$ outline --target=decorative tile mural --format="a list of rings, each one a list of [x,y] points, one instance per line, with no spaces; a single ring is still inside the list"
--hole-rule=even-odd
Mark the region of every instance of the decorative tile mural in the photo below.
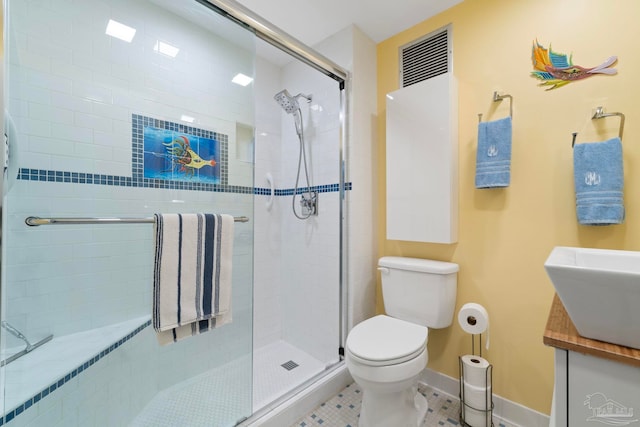
[[[228,135],[177,123],[140,115],[132,115],[132,173],[134,178],[138,177],[145,181],[172,183],[184,183],[187,189],[196,189],[196,187],[214,185],[228,185],[228,149],[229,139]]]
[[[220,155],[220,143],[217,138],[226,138],[226,135],[195,129],[199,135],[207,134],[207,137],[170,129],[151,126],[144,126],[143,134],[144,164],[144,177],[156,179],[219,184],[221,164]]]

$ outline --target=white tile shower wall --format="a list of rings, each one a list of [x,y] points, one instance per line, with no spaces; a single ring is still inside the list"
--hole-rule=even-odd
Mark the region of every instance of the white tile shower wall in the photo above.
[[[255,226],[254,283],[254,348],[259,348],[282,339],[282,318],[283,306],[281,300],[281,277],[288,273],[281,270],[279,261],[281,257],[281,218],[286,212],[280,202],[281,197],[275,197],[270,207],[266,207],[270,196],[257,195],[255,199],[254,210]],[[279,175],[281,151],[280,119],[282,111],[272,97],[280,90],[280,68],[258,57],[256,63],[256,79],[254,83],[254,90],[256,98],[255,152],[255,187],[269,188],[266,178],[267,173],[272,176],[275,188],[282,189]]]
[[[254,343],[257,348],[281,338],[326,362],[337,359],[337,342],[338,220],[337,193],[321,193],[320,198],[320,216],[307,221],[300,221],[293,216],[290,196],[276,197],[269,211],[265,205],[268,196],[256,196],[255,210],[256,224],[255,271],[255,316]],[[311,105],[301,101],[304,118],[309,170],[312,185],[333,184],[338,182],[338,151],[339,147],[338,120],[339,102],[337,86],[335,82],[300,64],[291,64],[283,70],[270,64],[258,61],[256,86],[256,186],[267,187],[264,175],[271,173],[276,189],[294,188],[299,151],[299,145],[292,116],[285,114],[273,99],[274,94],[285,88],[294,95],[300,92],[313,95],[314,99]]]
[[[297,220],[291,211],[291,197],[283,197],[282,236],[282,252],[281,269],[288,273],[282,277],[282,289],[284,309],[283,335],[286,340],[326,363],[338,360],[339,277],[339,192],[319,193],[319,214],[305,221]],[[299,98],[303,115],[310,179],[313,185],[335,184],[339,182],[340,125],[340,102],[337,82],[300,63],[291,63],[283,68],[281,84],[293,95],[298,93],[311,94],[313,99],[310,104]],[[282,113],[282,188],[294,188],[299,152],[299,144],[292,116]],[[303,170],[299,186],[306,185]]]
[[[282,81],[292,95],[299,93],[311,94],[313,98],[312,102],[308,103],[302,98],[298,99],[302,112],[306,153],[309,176],[312,185],[334,184],[338,182],[339,172],[339,154],[340,140],[339,125],[340,103],[338,86],[337,82],[311,69],[303,63],[291,63],[283,69],[283,76]],[[296,180],[297,165],[299,157],[299,141],[295,128],[293,115],[281,113],[282,132],[282,188],[293,188]],[[306,186],[304,171],[302,169],[300,177],[299,186]]]
[[[9,322],[36,337],[52,333],[57,336],[99,327],[111,323],[150,313],[153,255],[153,228],[151,224],[90,226],[82,225],[28,227],[23,223],[26,216],[69,216],[148,217],[154,212],[194,212],[222,209],[230,214],[252,216],[252,195],[243,194],[194,192],[174,190],[160,190],[107,186],[21,181],[15,183],[9,202],[7,253],[7,300],[9,304],[6,317]],[[235,227],[234,252],[234,269],[243,274],[240,289],[251,290],[252,236],[253,223],[237,223]],[[73,195],[79,190],[92,193],[93,198],[88,201]],[[117,192],[117,200],[113,199],[113,192]]]
[[[197,118],[196,126],[228,133],[232,142],[236,121],[251,123],[253,119],[251,90],[229,83],[233,74],[241,70],[251,75],[253,68],[252,54],[147,1],[85,1],[80,4],[27,1],[11,1],[9,28],[12,36],[8,55],[10,66],[9,86],[10,110],[17,127],[18,141],[13,141],[12,161],[25,168],[131,176],[131,113],[140,113],[177,122],[184,112]],[[103,324],[120,315],[138,315],[148,294],[134,290],[149,265],[150,234],[143,231],[144,226],[133,226],[124,231],[80,227],[28,229],[22,222],[27,215],[82,216],[135,216],[156,211],[205,211],[237,205],[238,214],[251,215],[251,195],[161,190],[109,186],[17,181],[9,194],[10,230],[17,235],[6,240],[12,250],[8,255],[11,304],[9,314],[19,326],[53,330],[62,334]],[[103,29],[111,16],[137,28],[136,36],[131,44],[106,36]],[[152,51],[157,38],[170,41],[182,49],[174,60]],[[234,185],[233,164],[231,160],[229,182]],[[211,19],[223,19],[212,13]],[[230,142],[230,160],[234,145]],[[103,294],[93,291],[106,288]]]
[[[179,122],[182,113],[194,117],[196,126],[235,135],[235,122],[253,124],[252,94],[250,89],[229,83],[237,72],[253,75],[252,53],[222,39],[214,34],[147,1],[112,1],[86,0],[80,5],[69,2],[54,3],[28,0],[11,2],[9,26],[12,41],[8,53],[10,78],[8,87],[9,105],[21,141],[20,152],[20,167],[98,173],[127,176],[131,174],[131,114],[136,113]],[[133,42],[129,43],[104,35],[106,24],[111,17],[137,29]],[[157,39],[179,46],[180,51],[174,59],[153,51]],[[211,21],[222,21],[220,17],[209,11]],[[230,174],[234,174],[234,164],[230,163]],[[204,9],[195,3],[193,8]]]
[[[229,82],[238,70],[250,76],[253,70],[253,54],[147,1],[65,1],[11,0],[8,19],[9,109],[16,124],[18,139],[12,141],[12,162],[23,168],[131,176],[131,113],[179,122],[182,113],[197,118],[192,126],[226,133],[233,142],[236,122],[252,124],[253,116],[252,88],[242,88]],[[27,227],[24,223],[25,216],[83,216],[146,217],[155,212],[221,211],[234,215],[253,216],[253,195],[245,194],[171,190],[104,185],[13,180],[8,196],[5,244],[7,256],[6,281],[3,298],[7,302],[6,319],[34,339],[52,333],[57,336],[94,328],[149,312],[151,304],[152,225]],[[122,366],[105,364],[91,376],[81,378],[85,388],[66,404],[57,396],[41,400],[53,420],[64,415],[69,421],[60,421],[60,425],[97,425],[84,422],[83,409],[94,411],[88,417],[98,420],[119,416],[117,409],[129,398],[146,402],[159,389],[251,350],[251,326],[253,222],[236,224],[234,255],[234,283],[233,324],[179,345],[157,348],[151,339],[133,358],[129,353],[113,356],[125,359]],[[131,44],[105,36],[104,30],[109,17],[137,28],[136,36]],[[152,50],[156,39],[171,42],[182,49],[175,59],[163,58]],[[243,183],[252,177],[238,176],[233,165],[234,147],[230,145],[229,184]],[[156,367],[151,379],[136,373],[135,362]],[[129,374],[139,379],[112,386],[112,379]],[[207,363],[182,363],[193,356]],[[123,418],[135,413],[138,409],[122,410]],[[236,24],[216,22],[212,27]],[[221,21],[214,13],[208,19]],[[60,390],[73,391],[74,385]],[[191,7],[202,8],[194,1]]]

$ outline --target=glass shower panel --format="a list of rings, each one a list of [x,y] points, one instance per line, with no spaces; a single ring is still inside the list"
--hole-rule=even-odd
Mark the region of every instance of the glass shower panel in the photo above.
[[[256,95],[262,102],[257,103],[255,157],[256,184],[267,187],[256,198],[255,211],[256,231],[255,238],[254,363],[256,375],[254,379],[254,407],[264,407],[314,376],[322,374],[339,362],[340,332],[340,196],[341,92],[338,82],[299,61],[280,61],[272,54],[257,59]],[[309,191],[317,197],[317,213],[302,221],[292,212],[295,207],[298,216],[305,216],[301,207],[302,196],[308,197]],[[285,91],[293,97],[300,109],[285,109],[273,96]],[[258,41],[258,53],[263,52],[265,47]],[[270,197],[272,184],[277,197]],[[297,181],[298,194],[293,201]],[[304,145],[304,154],[299,150]]]
[[[194,1],[144,0],[94,0],[72,1],[8,0],[5,12],[5,118],[11,153],[4,199],[3,249],[2,324],[3,422],[38,421],[45,425],[148,425],[231,426],[252,412],[253,165],[244,141],[238,149],[238,129],[254,128],[254,87],[231,82],[236,74],[254,77],[254,35]],[[234,235],[231,324],[160,347],[150,320],[152,311],[154,226],[150,224],[78,224],[26,226],[26,217],[152,218],[153,213],[188,213],[211,212],[250,217],[249,223],[235,222]]]

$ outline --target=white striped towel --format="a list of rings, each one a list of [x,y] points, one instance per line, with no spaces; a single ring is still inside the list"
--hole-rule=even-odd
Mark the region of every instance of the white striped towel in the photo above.
[[[155,246],[153,312],[153,324],[160,344],[165,344],[202,333],[231,322],[231,281],[234,226],[234,219],[231,215],[217,214],[155,214]]]

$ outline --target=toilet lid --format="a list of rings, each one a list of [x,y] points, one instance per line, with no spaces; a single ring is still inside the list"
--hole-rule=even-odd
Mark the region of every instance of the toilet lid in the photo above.
[[[346,345],[348,351],[359,359],[377,364],[384,362],[397,362],[408,360],[422,352],[426,346],[429,331],[426,327],[383,315],[379,315],[362,322],[355,326],[348,335]]]

